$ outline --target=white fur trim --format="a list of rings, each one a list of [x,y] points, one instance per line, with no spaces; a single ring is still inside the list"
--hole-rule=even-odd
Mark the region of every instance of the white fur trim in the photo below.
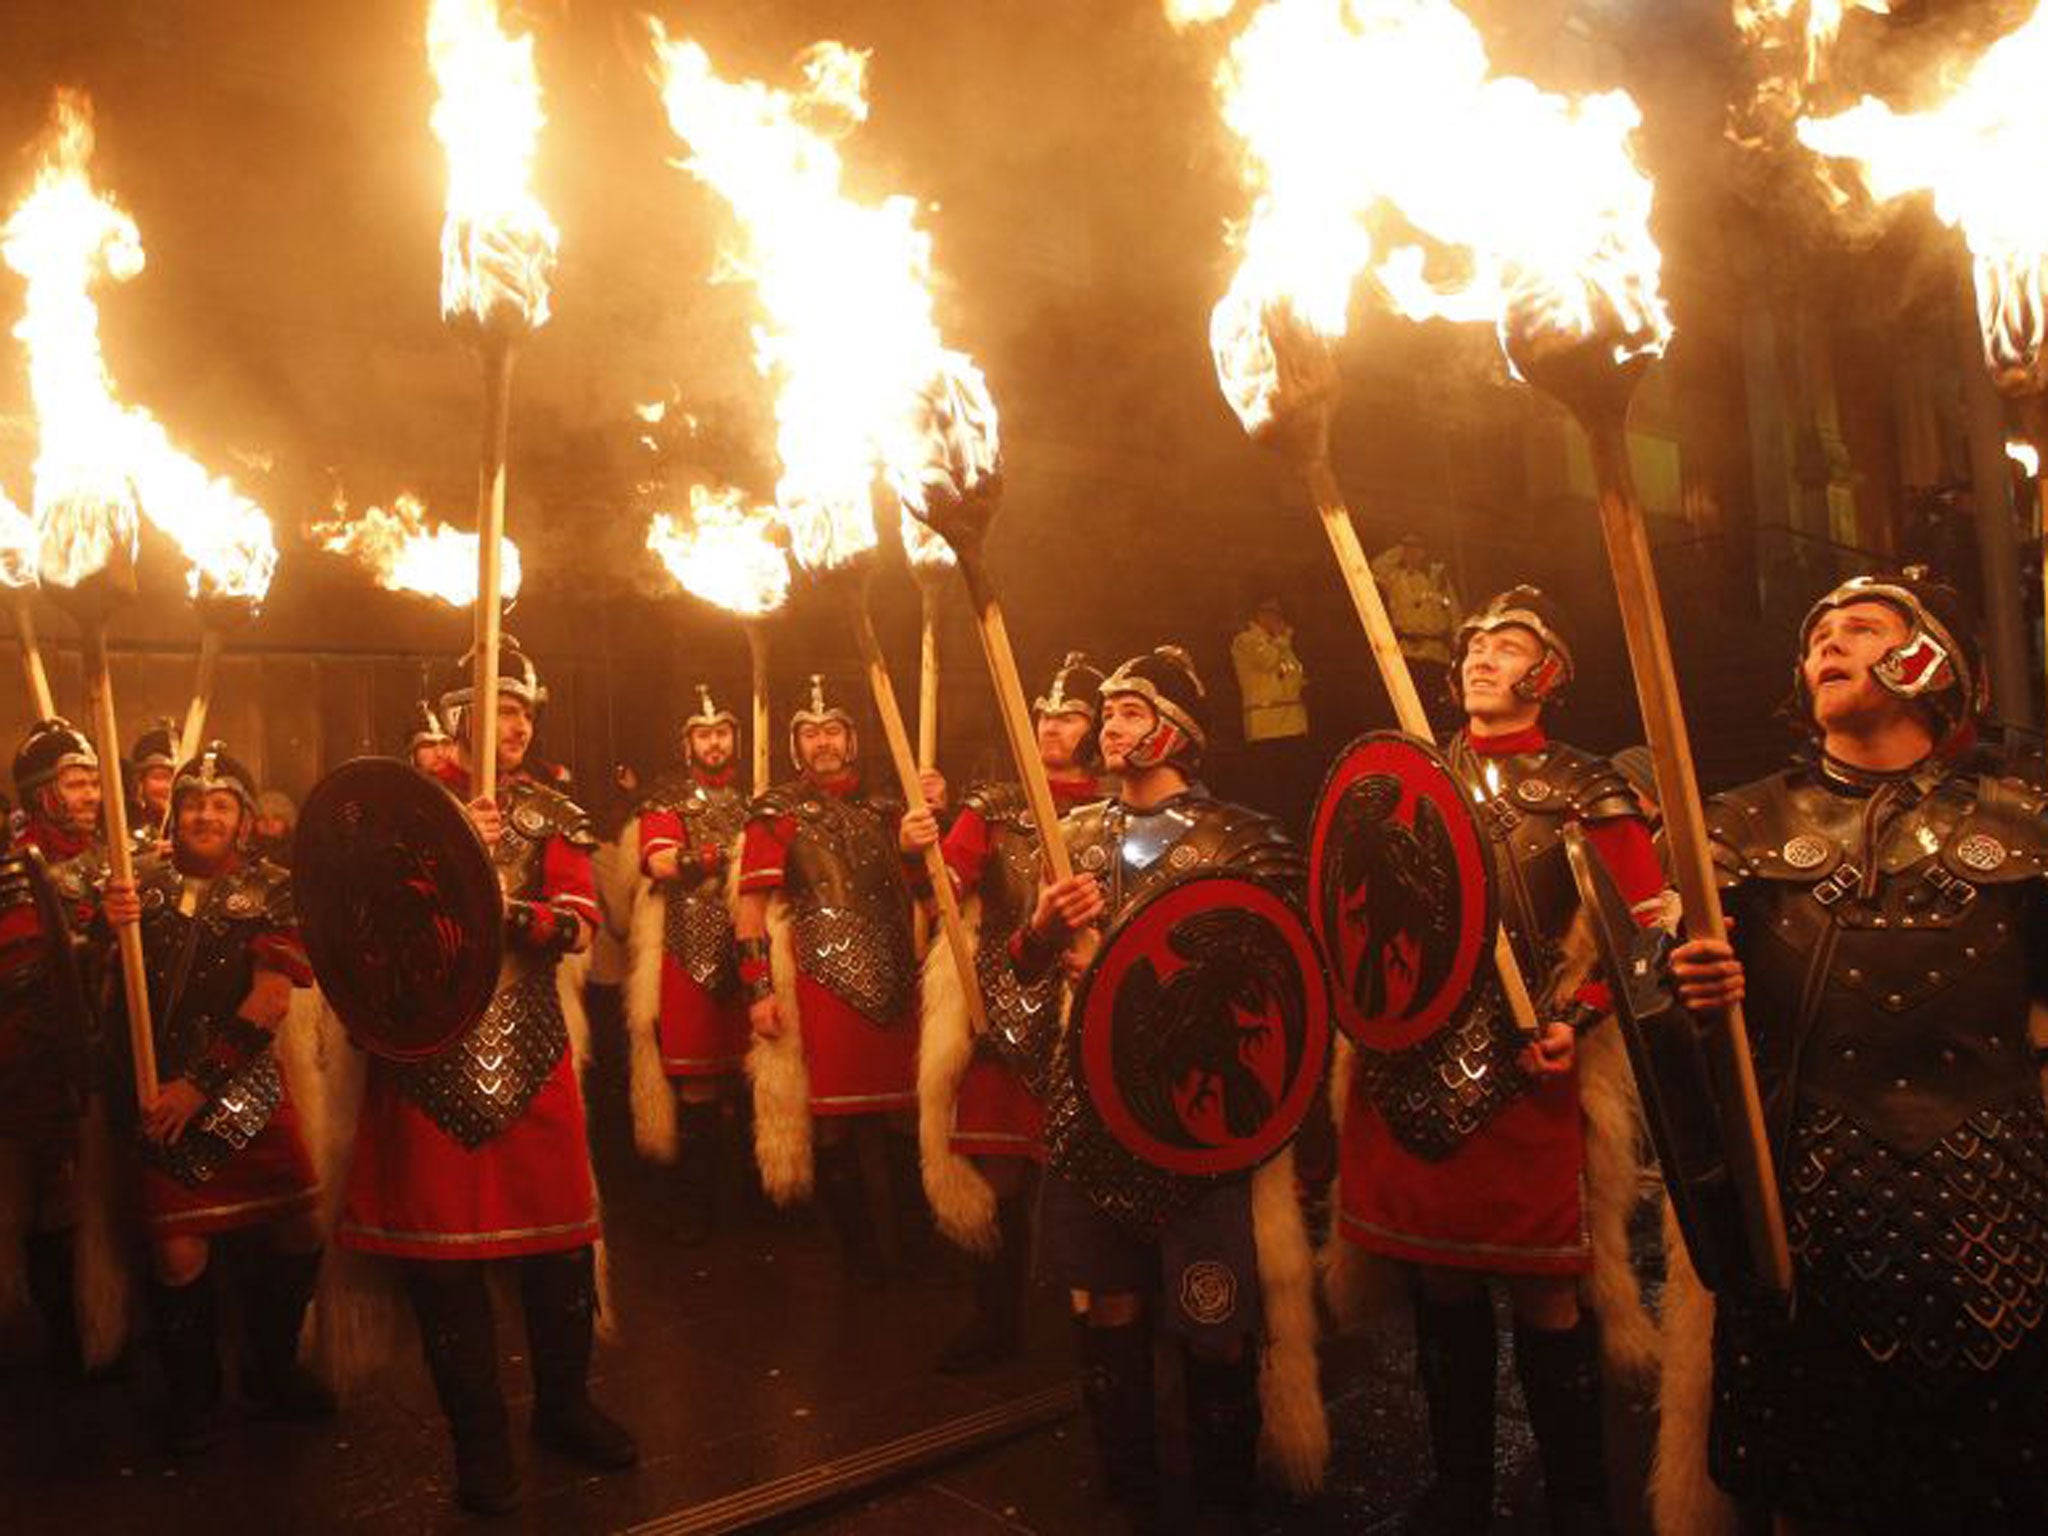
[[[1260,1458],[1297,1495],[1320,1488],[1329,1460],[1330,1434],[1319,1381],[1315,1266],[1296,1190],[1294,1153],[1291,1145],[1253,1174],[1253,1223],[1267,1335],[1258,1377],[1261,1411]]]
[[[787,904],[778,892],[769,899],[767,917],[771,971],[782,1027],[776,1039],[754,1038],[747,1055],[747,1069],[755,1096],[755,1151],[764,1190],[777,1205],[786,1206],[809,1199],[813,1184],[813,1130],[809,1106],[808,1074],[802,1048],[802,1023],[797,992],[791,919]],[[728,889],[730,902],[737,918],[740,860],[733,859]]]
[[[965,993],[948,943],[931,944],[923,961],[922,1008],[918,1057],[919,1136],[924,1190],[939,1228],[951,1241],[976,1256],[992,1256],[1001,1244],[995,1196],[985,1177],[971,1160],[953,1151],[951,1141],[960,1085],[973,1057],[973,1043]],[[979,950],[981,905],[977,895],[964,902],[961,913],[971,955]]]
[[[1667,1277],[1662,1306],[1662,1367],[1659,1398],[1659,1425],[1648,1490],[1653,1526],[1665,1536],[1732,1536],[1740,1528],[1735,1504],[1710,1478],[1707,1446],[1713,1387],[1712,1339],[1715,1303],[1694,1272],[1674,1215],[1667,1208],[1664,1225]]]
[[[675,1098],[661,1063],[659,1031],[667,899],[663,889],[643,877],[636,887],[628,946],[630,959],[625,994],[625,1012],[629,1051],[629,1091],[635,1148],[641,1156],[664,1164],[674,1164],[680,1151]]]

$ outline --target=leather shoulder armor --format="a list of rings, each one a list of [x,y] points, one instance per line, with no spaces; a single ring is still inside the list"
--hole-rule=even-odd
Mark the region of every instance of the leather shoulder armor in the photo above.
[[[1030,815],[1028,801],[1020,784],[991,782],[974,785],[962,798],[962,809],[973,809],[991,829],[1003,824],[1024,832],[1030,830]]]
[[[588,850],[595,849],[599,842],[589,816],[581,806],[557,790],[529,781],[518,781],[515,791],[510,797],[512,803],[507,825],[522,837],[534,843],[545,843],[550,837],[559,836],[574,846]]]
[[[1608,759],[1564,743],[1553,743],[1544,763],[1571,813],[1584,823],[1643,815],[1642,807],[1626,777]]]

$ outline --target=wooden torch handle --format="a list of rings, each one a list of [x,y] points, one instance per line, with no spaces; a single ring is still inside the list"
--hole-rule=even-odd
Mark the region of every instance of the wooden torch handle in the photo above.
[[[1326,457],[1306,459],[1302,472],[1367,638],[1367,642],[1403,732],[1434,745],[1433,730],[1364,551],[1360,546],[1347,504]],[[1519,1030],[1533,1034],[1537,1028],[1536,1008],[1504,927],[1495,933],[1495,966],[1510,1013]]]
[[[126,803],[121,779],[118,726],[104,626],[93,624],[86,631],[88,673],[100,749],[103,806],[111,879],[130,884],[134,878]],[[134,923],[115,926],[124,988],[137,1102],[145,1110],[156,1098],[159,1085],[141,931]]]
[[[494,332],[487,337],[482,354],[484,405],[478,500],[479,576],[474,628],[473,687],[469,718],[469,743],[474,772],[472,790],[478,797],[495,800],[497,784],[497,698],[499,687],[499,645],[502,626],[501,578],[512,357],[510,338]]]
[[[752,790],[757,796],[770,787],[771,762],[770,743],[770,681],[767,637],[763,622],[749,619],[742,624],[749,648],[751,679],[751,745]]]
[[[1599,517],[1615,582],[1643,725],[1653,759],[1659,800],[1687,931],[1692,937],[1725,940],[1727,933],[1698,784],[1649,548],[1627,458],[1625,431],[1620,419],[1586,422],[1599,494]],[[1790,1290],[1792,1273],[1780,1201],[1742,1008],[1728,1007],[1709,1039],[1723,1117],[1723,1140],[1735,1174],[1759,1276],[1783,1292]]]
[[[203,742],[222,643],[221,633],[211,625],[202,628],[194,691],[176,747],[176,768],[192,760],[200,750]],[[167,804],[158,838],[168,838],[171,833],[175,807]]]
[[[24,590],[15,593],[15,614],[25,676],[31,700],[39,719],[49,719],[55,716],[55,704],[39,642],[34,620],[30,594]]]
[[[925,803],[911,744],[888,670],[863,595],[855,596],[849,604],[856,640],[906,804],[913,807]],[[943,930],[959,976],[973,1034],[978,1035],[986,1031],[986,1016],[967,935],[948,868],[937,843],[924,849],[924,862]]]

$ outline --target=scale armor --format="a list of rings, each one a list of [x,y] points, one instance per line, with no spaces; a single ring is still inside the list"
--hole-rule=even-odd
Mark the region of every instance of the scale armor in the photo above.
[[[2028,1031],[2030,1004],[2039,993],[2048,833],[2038,788],[1936,763],[1858,794],[1832,791],[1815,770],[1793,769],[1708,803],[1719,873],[1745,943],[1746,1012],[1782,1189],[1800,1313],[1790,1324],[1729,1303],[1716,1340],[1717,1376],[1741,1389],[1716,1392],[1714,1462],[1732,1477],[1767,1460],[1800,1509],[1840,1498],[1839,1470],[1798,1435],[1774,1443],[1778,1425],[1797,1419],[1876,1447],[1903,1413],[1928,1447],[1959,1433],[1992,1456],[2039,1446],[2038,1414],[2048,1387],[2048,1117]],[[1884,1509],[1907,1519],[1952,1499],[1982,1502],[1997,1490],[1967,1485],[1982,1462],[1921,1453],[1918,1457],[1872,1457],[1845,1512]],[[2001,1428],[1950,1424],[1943,1405],[1984,1399],[1983,1374],[1996,1368],[2014,1407]],[[1875,1364],[1902,1394],[1890,1405],[1839,1385]],[[1774,1348],[1766,1336],[1783,1327],[1800,1337]],[[1802,1362],[1780,1376],[1769,1361]]]
[[[975,810],[988,829],[990,846],[978,888],[981,903],[976,970],[988,1023],[987,1033],[975,1041],[976,1052],[998,1059],[1018,1070],[1034,1093],[1043,1093],[1045,1068],[1059,1021],[1060,976],[1055,971],[1030,984],[1018,976],[1007,955],[1011,939],[1027,922],[1035,904],[1042,862],[1040,838],[1021,785],[992,783],[971,789],[963,798],[963,808]]]
[[[92,1054],[92,1016],[83,992],[70,935],[57,894],[37,851],[24,844],[0,854],[0,981],[0,1112],[16,1135],[28,1136],[32,1122],[48,1116],[59,1121],[74,1121],[83,1111]]]
[[[569,1048],[568,1026],[556,988],[557,954],[538,955],[508,942],[496,993],[482,1016],[456,1043],[424,1061],[396,1064],[398,1089],[449,1135],[470,1150],[495,1137],[520,1116]],[[491,855],[506,900],[543,901],[545,847],[556,836],[587,852],[598,844],[587,814],[566,795],[521,777],[500,785],[500,800],[505,807],[504,830]]]
[[[162,1080],[187,1077],[208,1094],[208,1103],[169,1147],[145,1141],[145,1156],[188,1187],[198,1187],[265,1128],[283,1096],[283,1080],[268,1032],[237,1017],[253,984],[256,967],[251,946],[265,934],[297,925],[289,873],[262,859],[250,860],[208,884],[191,915],[179,909],[186,881],[168,860],[150,859],[137,870],[149,994],[160,1002],[152,1025]],[[224,1044],[245,1064],[220,1081],[208,1070],[207,1053],[216,1043]]]
[[[1277,821],[1252,810],[1195,793],[1178,797],[1151,813],[1135,815],[1115,800],[1081,807],[1061,823],[1077,870],[1095,875],[1106,886],[1109,924],[1154,890],[1197,868],[1222,867],[1272,879],[1297,894],[1306,882],[1306,860]],[[1079,1035],[1067,1030],[1048,1072],[1045,1137],[1049,1167],[1082,1190],[1102,1212],[1139,1233],[1154,1234],[1213,1183],[1148,1165],[1125,1149],[1101,1123],[1087,1095],[1078,1058]]]
[[[899,1026],[911,1015],[917,976],[911,921],[911,898],[895,839],[902,806],[890,797],[864,794],[844,799],[800,781],[773,787],[757,798],[747,813],[751,818],[792,818],[798,826],[786,857],[783,892],[792,913],[796,964],[799,970],[877,1026]]]
[[[721,999],[733,995],[738,983],[733,922],[725,897],[723,875],[688,871],[679,878],[660,882],[667,901],[663,941],[665,951],[678,962],[695,983]],[[747,799],[736,787],[704,785],[686,771],[659,780],[642,809],[672,811],[681,819],[688,845],[736,848],[747,818]]]
[[[1643,814],[1624,776],[1608,760],[1553,741],[1530,753],[1482,758],[1461,735],[1447,754],[1448,764],[1478,801],[1478,820],[1489,839],[1501,917],[1524,975],[1534,981],[1554,974],[1563,956],[1562,942],[1577,910],[1578,898],[1563,839],[1564,828],[1575,820],[1587,824]],[[1448,1157],[1529,1086],[1517,1059],[1524,1043],[1490,969],[1456,1021],[1419,1043],[1396,1052],[1357,1051],[1362,1084],[1398,1142],[1414,1155],[1433,1162]]]

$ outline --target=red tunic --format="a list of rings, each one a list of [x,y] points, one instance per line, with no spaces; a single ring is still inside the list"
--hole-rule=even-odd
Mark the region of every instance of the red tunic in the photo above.
[[[870,1114],[914,1109],[917,1101],[916,1080],[917,1033],[914,1012],[880,1026],[805,974],[802,954],[798,954],[796,983],[811,1114],[819,1116]],[[795,818],[749,819],[742,841],[740,888],[742,893],[772,893],[782,888],[785,860],[798,830]],[[844,797],[857,787],[857,778],[847,775],[818,785],[825,792]]]
[[[964,1156],[1024,1156],[1043,1163],[1044,1108],[1013,1064],[978,1050],[965,1072],[958,1091],[950,1146]],[[990,831],[981,814],[970,804],[961,809],[941,847],[958,889],[964,894],[977,890],[993,846]],[[1102,787],[1092,778],[1077,781],[1054,779],[1049,784],[1060,815],[1103,797]]]
[[[576,1249],[597,1241],[601,1231],[587,1141],[585,1114],[571,1053],[567,1050],[519,1117],[480,1147],[466,1149],[399,1092],[396,1069],[383,1059],[371,1058],[338,1242],[351,1249],[411,1259],[469,1260],[513,1257]],[[589,853],[556,835],[544,847],[541,899],[573,912],[594,927],[598,915]],[[450,786],[464,795],[467,781],[459,776]]]
[[[1338,1226],[1348,1240],[1370,1251],[1407,1262],[1496,1273],[1581,1274],[1591,1268],[1592,1251],[1583,1198],[1584,1133],[1576,1064],[1569,1073],[1536,1081],[1504,1106],[1449,1156],[1435,1162],[1417,1156],[1395,1140],[1356,1073],[1349,1092],[1340,1153],[1342,1205]],[[1654,920],[1647,907],[1666,885],[1650,834],[1641,819],[1624,817],[1587,825],[1591,843],[1642,922]],[[1471,745],[1483,755],[1510,755],[1538,749],[1545,741],[1539,730],[1498,738],[1474,738]],[[1579,998],[1605,1006],[1607,988],[1596,981],[1580,989]]]
[[[722,999],[693,979],[680,961],[665,948],[661,956],[660,1005],[657,1035],[663,1070],[670,1079],[700,1079],[730,1075],[741,1071],[751,1038],[745,999],[736,992]],[[641,870],[651,876],[650,862],[659,852],[674,851],[688,870],[692,860],[720,850],[693,848],[681,814],[671,809],[649,809],[639,817]]]

